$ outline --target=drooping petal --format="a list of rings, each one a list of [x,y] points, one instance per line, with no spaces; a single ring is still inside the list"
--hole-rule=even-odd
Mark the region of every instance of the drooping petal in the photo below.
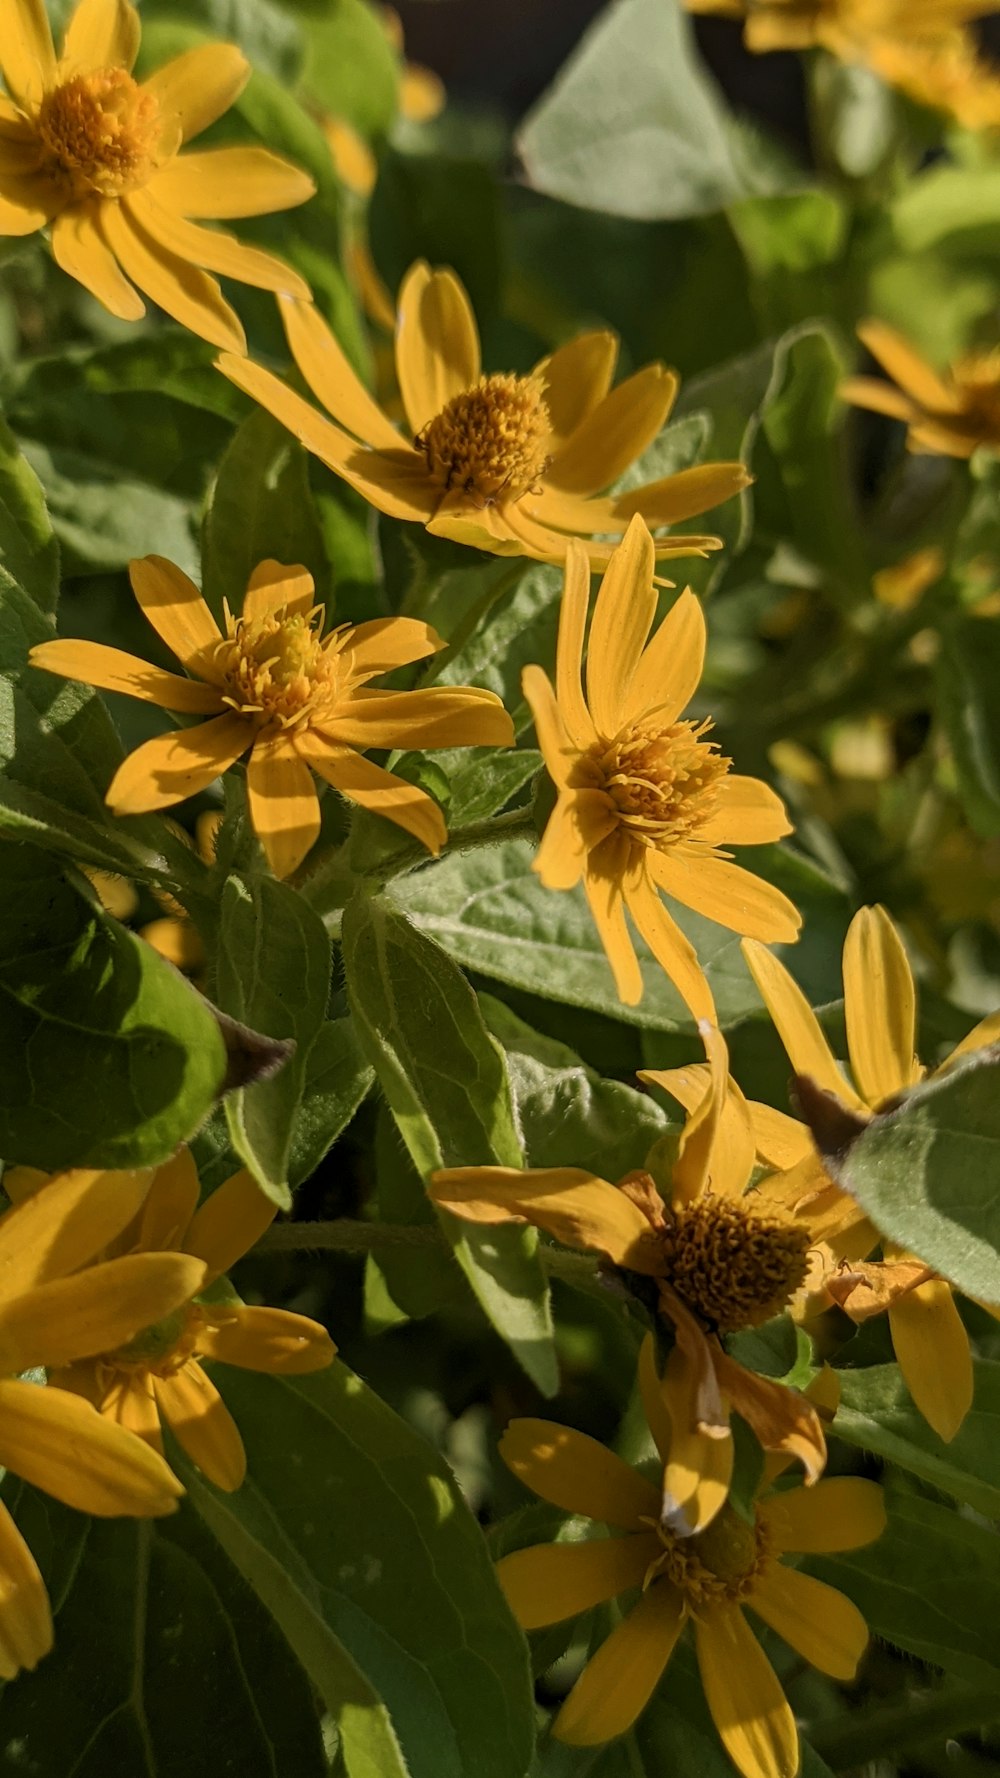
[[[960,405],[954,392],[902,335],[892,328],[877,320],[868,320],[857,326],[858,337],[894,381],[923,408],[939,414],[957,411]]]
[[[320,715],[315,726],[337,746],[383,749],[397,747],[436,749],[457,746],[511,746],[515,739],[512,721],[499,698],[485,688],[461,686],[434,686],[400,692],[364,687],[349,694],[328,719]]]
[[[198,1208],[187,1230],[184,1242],[185,1251],[203,1261],[207,1268],[206,1283],[210,1283],[226,1272],[253,1247],[271,1225],[277,1210],[275,1203],[266,1196],[246,1169],[239,1169],[214,1190]]]
[[[217,147],[173,156],[154,176],[147,188],[160,204],[186,217],[209,220],[225,220],[251,217],[295,207],[312,197],[316,186],[309,174],[261,146]]]
[[[442,650],[447,645],[431,625],[419,619],[395,616],[370,620],[352,627],[343,652],[352,681],[358,682],[415,662]]]
[[[742,867],[715,856],[685,855],[678,846],[668,853],[650,852],[648,866],[651,876],[664,892],[697,912],[738,933],[768,943],[796,941],[803,920],[801,915],[789,898],[771,884]]]
[[[640,1585],[647,1569],[663,1549],[654,1533],[568,1544],[552,1544],[519,1550],[503,1558],[497,1565],[497,1575],[511,1611],[523,1629],[530,1630],[561,1622]]]
[[[302,730],[294,737],[297,750],[316,773],[330,783],[343,795],[373,813],[383,816],[414,836],[436,857],[448,836],[443,812],[432,797],[418,786],[401,779],[350,748],[325,743],[320,736],[310,730]]]
[[[700,1426],[701,1369],[691,1353],[678,1341],[669,1355],[663,1379],[663,1395],[671,1430],[663,1481],[663,1522],[677,1535],[686,1537],[702,1531],[722,1508],[728,1496],[734,1461],[734,1441],[727,1428],[722,1437],[708,1434]]]
[[[162,556],[150,555],[129,562],[129,577],[136,598],[146,617],[163,641],[190,673],[207,678],[212,657],[222,638],[216,621],[197,587],[176,565]]]
[[[757,1510],[769,1530],[773,1547],[778,1554],[788,1551],[806,1554],[832,1553],[856,1549],[875,1541],[883,1532],[886,1522],[883,1491],[876,1483],[854,1476],[823,1478],[810,1489],[794,1488],[772,1496],[760,1503]]]
[[[500,1441],[499,1452],[508,1468],[537,1496],[567,1511],[625,1530],[645,1530],[659,1518],[660,1498],[657,1488],[598,1441],[569,1427],[533,1418],[511,1420]]]
[[[897,1362],[916,1406],[937,1434],[946,1444],[957,1434],[972,1404],[974,1383],[969,1340],[953,1298],[951,1287],[944,1280],[932,1279],[901,1296],[889,1309],[889,1324]]]
[[[437,1204],[466,1219],[484,1223],[501,1223],[509,1219],[525,1220],[545,1230],[567,1246],[598,1251],[617,1264],[654,1276],[659,1268],[658,1248],[644,1214],[618,1188],[582,1169],[569,1167],[521,1170],[503,1167],[472,1167],[436,1171],[431,1177],[430,1194]]]
[[[281,879],[290,876],[310,851],[320,832],[321,822],[319,802],[313,777],[308,765],[299,755],[290,736],[280,731],[272,735],[263,734],[255,741],[247,765],[247,795],[251,822],[275,876]]]
[[[702,1098],[697,1102],[686,1120],[672,1174],[673,1198],[675,1208],[690,1203],[705,1192],[713,1178],[715,1151],[728,1094],[728,1053],[724,1038],[715,1026],[703,1020],[699,1026],[699,1033],[705,1046],[709,1067]],[[751,1152],[746,1170],[737,1188],[741,1192],[749,1175],[753,1157]]]
[[[653,713],[665,727],[674,722],[690,701],[700,682],[704,664],[706,629],[703,611],[699,599],[689,590],[682,592],[642,653],[624,690],[620,713],[622,724],[633,723]]]
[[[58,1174],[15,1204],[14,1208],[0,1216],[0,1305],[46,1281],[71,1273],[102,1251],[133,1219],[144,1201],[153,1173],[148,1169],[115,1172],[97,1169],[74,1169]]]
[[[753,479],[743,464],[738,461],[700,464],[612,497],[613,510],[623,518],[639,513],[651,529],[680,522],[710,510],[748,487]]]
[[[111,812],[122,815],[143,813],[170,806],[205,789],[243,754],[250,742],[253,730],[244,717],[228,712],[189,729],[173,731],[146,742],[127,757],[116,773],[105,797]]]
[[[725,1096],[717,1115],[707,1160],[707,1180],[713,1192],[722,1196],[743,1196],[751,1175],[756,1149],[755,1136],[750,1114],[751,1110],[736,1082],[729,1076],[725,1084]],[[710,1070],[707,1064],[689,1064],[685,1067],[669,1070],[640,1070],[637,1077],[645,1083],[659,1087],[676,1099],[690,1116],[702,1105],[709,1087]],[[811,1137],[807,1149],[812,1152]]]
[[[607,1638],[584,1669],[559,1712],[552,1729],[553,1738],[577,1747],[601,1744],[628,1729],[646,1705],[667,1666],[687,1615],[682,1595],[666,1580],[655,1582]]]
[[[150,241],[172,261],[188,263],[206,271],[289,297],[310,299],[309,287],[299,273],[274,255],[258,247],[246,245],[224,231],[206,228],[173,212],[157,200],[147,188],[127,195],[122,202],[129,215],[138,223]],[[220,334],[210,336],[215,344],[229,345],[232,341]]]
[[[199,337],[231,353],[246,353],[246,340],[239,318],[223,297],[216,281],[196,266],[172,254],[152,238],[121,201],[102,205],[101,222],[106,239],[127,277],[171,317]]]
[[[613,833],[618,825],[618,814],[604,792],[583,790],[560,793],[547,821],[532,867],[548,889],[572,889],[581,879],[588,855]]]
[[[715,1370],[719,1385],[735,1410],[747,1421],[765,1450],[787,1452],[802,1463],[808,1483],[815,1483],[825,1467],[827,1452],[822,1422],[816,1408],[806,1395],[744,1367],[721,1351],[714,1354]]]
[[[586,670],[587,703],[598,733],[610,741],[624,723],[624,707],[656,610],[657,595],[653,583],[655,565],[652,539],[641,519],[634,519],[605,571],[594,608]]]
[[[748,1101],[747,1106],[754,1134],[757,1153],[770,1165],[780,1169],[791,1168],[814,1153],[814,1147],[809,1129],[797,1119],[762,1102]]]
[[[191,1361],[168,1377],[153,1377],[153,1387],[160,1414],[186,1453],[208,1479],[223,1491],[232,1492],[241,1486],[246,1474],[246,1454],[237,1426],[217,1389],[197,1361]]]
[[[910,398],[892,385],[870,377],[857,376],[844,379],[839,386],[838,392],[842,400],[853,405],[911,424],[917,417],[919,410]]]
[[[9,0],[5,13],[3,37],[0,41],[0,66],[8,92],[18,105],[30,111],[37,105],[47,87],[54,83],[56,72],[56,58],[44,0]]]
[[[708,1707],[727,1752],[744,1778],[794,1778],[799,1769],[799,1743],[794,1717],[772,1667],[737,1605],[714,1606],[695,1621],[695,1636],[698,1664]]]
[[[858,1608],[839,1591],[814,1577],[776,1563],[769,1566],[756,1582],[749,1604],[753,1611],[811,1665],[845,1684],[853,1680],[869,1639],[868,1627]]]
[[[863,1103],[848,1082],[835,1060],[817,1019],[804,995],[783,965],[759,943],[747,939],[741,947],[747,965],[781,1039],[795,1073],[809,1076],[827,1091],[834,1094],[849,1107],[863,1109]]]
[[[11,1680],[23,1669],[31,1670],[52,1647],[53,1639],[52,1617],[46,1588],[36,1562],[6,1507],[0,1504],[0,1678]]]
[[[63,59],[86,71],[110,67],[121,67],[130,72],[134,64],[140,43],[141,29],[138,13],[128,0],[79,0],[70,17],[63,44]]]
[[[771,843],[790,833],[792,829],[783,800],[762,780],[736,774],[727,774],[720,784],[717,810],[698,830],[699,841],[711,846],[756,845]]]
[[[326,321],[312,302],[283,299],[279,307],[289,345],[298,368],[312,392],[339,424],[369,446],[390,451],[398,449],[402,441],[399,433],[365,388]]]
[[[653,363],[628,378],[593,407],[549,464],[545,479],[558,487],[583,495],[595,494],[610,486],[645,450],[662,429],[679,388],[676,375]]]
[[[123,273],[105,238],[100,221],[101,204],[98,200],[73,204],[54,217],[51,234],[52,255],[63,272],[75,279],[111,313],[120,319],[130,321],[141,319],[146,311],[142,298]]]
[[[118,649],[94,642],[75,639],[59,639],[36,645],[28,654],[31,664],[54,674],[107,690],[128,695],[178,713],[203,714],[219,712],[223,707],[218,690],[203,681],[188,679],[147,663]]]
[[[187,1302],[201,1286],[205,1271],[199,1262],[177,1254],[132,1254],[92,1265],[70,1277],[52,1279],[0,1306],[0,1370],[9,1375],[40,1366],[61,1366],[124,1346],[144,1329]]]
[[[85,1401],[69,1391],[4,1379],[0,1383],[0,1463],[12,1473],[75,1509],[101,1517],[127,1515],[147,1518],[173,1511],[183,1489],[161,1458],[138,1439],[102,1417]]]
[[[245,619],[257,620],[280,611],[290,615],[307,615],[315,602],[315,585],[312,574],[301,564],[282,564],[270,557],[256,564],[250,575],[244,600],[242,614]]]
[[[585,548],[574,538],[567,548],[564,583],[559,621],[556,669],[556,698],[562,722],[573,745],[582,752],[596,741],[597,735],[593,720],[583,695],[582,682],[583,647],[590,593],[590,567]]]
[[[480,375],[480,349],[476,322],[463,286],[451,270],[433,270],[422,260],[409,269],[399,291],[396,340],[397,377],[411,431],[414,437],[458,394],[474,385]]]
[[[198,1341],[199,1355],[241,1368],[277,1375],[306,1375],[328,1367],[337,1353],[326,1328],[310,1318],[279,1309],[260,1306],[239,1306],[201,1330]]]
[[[593,853],[588,855],[583,878],[584,890],[590,911],[614,978],[616,991],[623,1005],[635,1005],[641,1000],[643,992],[643,977],[625,919],[623,878],[607,868],[606,855],[614,857],[617,836],[612,836]]]
[[[579,335],[537,363],[532,373],[543,381],[546,391],[545,398],[551,422],[553,447],[557,448],[567,440],[607,394],[611,386],[618,353],[618,338],[610,331],[595,331]]]
[[[531,710],[540,747],[549,773],[557,786],[564,787],[580,750],[568,732],[559,703],[550,681],[542,668],[536,665],[528,665],[522,671],[522,690]]]
[[[850,924],[843,951],[845,1017],[852,1074],[860,1094],[873,1108],[920,1077],[915,1055],[916,996],[911,969],[896,928],[882,907],[861,908]]]
[[[199,1177],[191,1151],[185,1145],[170,1160],[159,1167],[143,1208],[139,1225],[138,1246],[145,1252],[177,1250],[197,1208],[200,1191]]]
[[[630,915],[654,956],[671,980],[695,1019],[716,1023],[714,999],[693,947],[662,903],[647,872],[647,860],[650,854],[646,853],[630,870],[624,885],[624,894]]]
[[[194,48],[179,55],[154,72],[144,83],[145,89],[153,94],[165,116],[179,119],[182,141],[188,141],[205,129],[230,108],[249,80],[251,69],[246,57],[232,44],[212,43]]]

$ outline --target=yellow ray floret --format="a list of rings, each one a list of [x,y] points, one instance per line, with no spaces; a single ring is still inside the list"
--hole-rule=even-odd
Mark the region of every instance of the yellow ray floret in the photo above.
[[[206,720],[148,741],[125,759],[106,793],[110,808],[121,816],[166,808],[202,790],[246,753],[250,819],[276,875],[287,876],[301,863],[319,833],[320,817],[314,772],[354,803],[387,817],[437,854],[447,837],[441,809],[427,793],[366,758],[366,749],[509,745],[515,737],[510,719],[496,695],[484,689],[452,686],[401,692],[373,688],[369,681],[395,668],[424,658],[445,645],[429,625],[413,618],[385,618],[322,633],[323,608],[315,605],[313,577],[303,568],[264,561],[253,571],[239,618],[228,614],[224,635],[196,587],[179,569],[161,557],[146,557],[130,565],[133,588],[146,615],[190,676],[170,673],[106,645],[71,640],[42,643],[30,652],[35,666]]]
[[[637,460],[665,424],[676,394],[677,376],[656,363],[611,389],[618,344],[610,332],[587,333],[552,353],[527,375],[483,374],[478,330],[466,293],[454,274],[416,263],[400,289],[396,330],[396,367],[408,428],[401,433],[365,389],[316,308],[281,297],[280,306],[292,355],[322,411],[262,366],[227,355],[218,362],[223,373],[281,421],[311,451],[383,513],[422,524],[432,533],[497,554],[562,562],[571,536],[583,536],[593,565],[607,561],[613,545],[595,538],[620,535],[636,512],[656,531],[709,510],[746,487],[750,478],[741,463],[707,463],[616,496],[604,492]],[[701,555],[722,545],[714,536],[672,534],[656,539],[657,557]]]
[[[905,45],[933,43],[951,34],[955,28],[994,11],[992,0],[685,0],[688,12],[728,17],[743,22],[745,47],[756,53],[823,47],[847,61],[868,60],[870,51],[889,42]]]
[[[180,154],[182,147],[227,111],[249,79],[250,67],[240,51],[230,44],[209,44],[182,54],[140,83],[131,75],[140,43],[139,15],[128,0],[78,0],[57,58],[42,0],[5,0],[0,63],[9,97],[0,97],[0,236],[25,236],[49,224],[56,262],[118,318],[135,321],[145,313],[141,291],[185,327],[215,345],[239,354],[247,349],[241,324],[212,273],[308,301],[310,292],[300,276],[273,255],[199,222],[264,214],[303,203],[315,189],[309,176],[263,147],[230,147]]]

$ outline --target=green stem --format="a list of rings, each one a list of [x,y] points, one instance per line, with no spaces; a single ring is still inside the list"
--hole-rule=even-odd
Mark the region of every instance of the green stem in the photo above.
[[[442,1230],[431,1224],[402,1225],[344,1218],[326,1222],[292,1222],[273,1225],[258,1245],[258,1251],[283,1252],[337,1252],[347,1254],[365,1254],[381,1250],[421,1248],[445,1252],[451,1251]],[[585,1286],[595,1278],[596,1262],[591,1255],[544,1245],[537,1250],[548,1275]]]

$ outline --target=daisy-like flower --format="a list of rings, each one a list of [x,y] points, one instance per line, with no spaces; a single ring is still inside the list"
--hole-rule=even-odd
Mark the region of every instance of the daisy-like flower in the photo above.
[[[183,1490],[162,1459],[120,1427],[104,1421],[73,1393],[23,1380],[23,1373],[43,1366],[58,1371],[75,1360],[86,1360],[106,1344],[134,1339],[150,1315],[167,1315],[203,1284],[205,1266],[196,1256],[175,1254],[127,1255],[94,1264],[94,1259],[139,1211],[150,1183],[150,1173],[113,1173],[79,1170],[60,1175],[0,1217],[0,1466],[77,1510],[99,1516],[156,1516],[173,1511]],[[52,1622],[47,1593],[35,1561],[5,1506],[0,1505],[0,1678],[7,1680],[35,1664],[52,1646]]]
[[[688,11],[698,14],[710,14],[744,21],[744,43],[754,53],[823,47],[845,60],[865,59],[871,46],[890,38],[904,43],[933,41],[948,35],[954,28],[993,11],[992,0],[684,0]]]
[[[905,338],[883,323],[871,319],[857,328],[860,339],[893,380],[893,384],[864,376],[847,378],[840,388],[842,398],[858,406],[907,422],[907,448],[917,453],[938,453],[968,459],[979,446],[1000,447],[1000,350],[961,358],[943,375],[934,370]]]
[[[918,1410],[944,1441],[955,1437],[973,1401],[973,1372],[968,1337],[953,1298],[951,1285],[903,1248],[883,1241],[884,1262],[860,1264],[881,1238],[858,1205],[827,1176],[807,1127],[767,1107],[750,1107],[758,1118],[757,1142],[770,1161],[790,1171],[772,1182],[781,1198],[804,1215],[840,1266],[826,1278],[826,1289],[857,1321],[887,1310],[896,1359]],[[851,1078],[841,1069],[804,995],[778,960],[758,943],[744,943],[746,960],[796,1073],[809,1078],[857,1117],[866,1118],[926,1073],[915,1056],[916,992],[909,963],[896,929],[883,908],[862,908],[850,924],[843,952],[844,1003]],[[941,1073],[959,1057],[996,1041],[1000,1034],[1000,1013],[980,1021],[933,1074]]]
[[[304,1375],[329,1366],[337,1351],[323,1326],[303,1316],[274,1308],[247,1306],[209,1289],[267,1230],[277,1210],[244,1170],[232,1176],[199,1206],[199,1178],[189,1151],[183,1148],[155,1174],[139,1219],[124,1235],[136,1261],[154,1255],[178,1265],[199,1263],[196,1285],[163,1316],[146,1317],[125,1339],[109,1341],[53,1374],[56,1384],[93,1404],[109,1426],[123,1428],[157,1452],[162,1452],[161,1422],[167,1425],[191,1460],[217,1487],[231,1492],[243,1483],[247,1461],[240,1433],[205,1368],[205,1360],[277,1375]],[[195,1293],[209,1291],[209,1301]]]
[[[250,77],[250,66],[240,51],[230,44],[210,44],[179,55],[140,84],[131,76],[141,37],[138,13],[128,0],[78,0],[57,59],[43,0],[5,0],[0,62],[8,96],[0,96],[0,236],[25,236],[49,224],[55,260],[115,316],[135,321],[145,313],[141,291],[190,331],[226,350],[246,352],[244,329],[211,273],[308,301],[309,289],[297,273],[270,254],[193,220],[254,216],[299,205],[316,189],[307,174],[262,147],[227,147],[181,155],[178,151],[230,107]]]
[[[252,572],[240,617],[227,613],[224,636],[196,586],[171,562],[154,555],[129,564],[133,589],[147,617],[190,675],[173,674],[104,644],[62,639],[35,646],[31,663],[52,673],[136,697],[177,713],[204,716],[205,722],[151,739],[125,758],[107,792],[108,807],[121,816],[166,808],[204,789],[248,751],[247,784],[251,819],[275,875],[288,876],[306,856],[320,829],[320,812],[313,771],[352,801],[398,824],[436,854],[447,838],[443,814],[430,795],[365,757],[367,749],[512,745],[513,723],[495,694],[480,688],[448,686],[397,692],[370,687],[369,680],[442,649],[442,639],[425,622],[396,616],[322,632],[324,609],[314,603],[314,581],[305,568],[264,561]]]
[[[686,1623],[691,1622],[705,1699],[727,1754],[745,1778],[787,1778],[799,1769],[799,1746],[795,1720],[777,1678],[743,1614],[746,1607],[812,1665],[843,1683],[853,1679],[869,1636],[858,1609],[834,1588],[781,1562],[785,1553],[818,1554],[852,1550],[877,1540],[886,1523],[881,1488],[863,1479],[837,1478],[821,1481],[810,1493],[796,1487],[757,1500],[752,1523],[727,1504],[698,1536],[679,1539],[660,1517],[660,1488],[593,1439],[562,1425],[524,1418],[508,1425],[499,1449],[509,1468],[541,1499],[612,1528],[613,1536],[526,1548],[502,1558],[497,1573],[513,1613],[526,1631],[548,1626],[640,1588],[641,1592],[579,1676],[554,1721],[553,1737],[577,1747],[600,1744],[626,1731],[645,1707],[665,1671]],[[640,1361],[640,1383],[647,1417],[663,1464],[670,1465],[671,1439],[647,1345]]]
[[[449,1169],[433,1173],[429,1189],[434,1201],[460,1217],[476,1222],[527,1221],[569,1246],[597,1251],[608,1264],[629,1275],[641,1299],[651,1299],[676,1336],[664,1375],[663,1398],[674,1431],[664,1481],[664,1515],[680,1536],[702,1530],[722,1508],[733,1472],[732,1408],[748,1421],[764,1448],[800,1459],[811,1483],[821,1474],[826,1458],[825,1438],[815,1408],[798,1393],[746,1369],[726,1354],[721,1337],[766,1322],[785,1308],[804,1282],[811,1236],[807,1223],[745,1191],[754,1168],[754,1140],[742,1094],[729,1080],[727,1049],[719,1031],[704,1025],[702,1033],[709,1059],[698,1101],[685,1125],[666,1203],[648,1173],[633,1173],[615,1185],[583,1169],[568,1167],[524,1170],[496,1167]],[[650,1072],[641,1077],[674,1092],[673,1077]]]
[[[958,31],[940,41],[908,43],[891,39],[874,45],[870,53],[870,64],[882,78],[920,104],[947,113],[964,128],[975,131],[1000,129],[1000,80],[980,53],[970,33]]]
[[[673,405],[679,379],[657,362],[611,389],[618,343],[608,331],[584,334],[541,361],[528,375],[482,374],[478,328],[466,294],[454,273],[418,262],[408,271],[399,293],[396,329],[396,368],[408,425],[402,434],[364,388],[323,318],[311,304],[278,298],[290,348],[299,370],[325,414],[277,377],[252,361],[225,355],[218,362],[223,373],[283,423],[304,445],[381,511],[394,518],[422,523],[429,532],[497,554],[562,562],[570,537],[583,535],[593,564],[606,561],[613,546],[593,537],[621,534],[635,512],[655,530],[712,509],[747,486],[750,478],[740,463],[703,464],[619,495],[603,494],[657,437]],[[656,554],[667,559],[722,548],[713,536],[670,535],[657,539]]]
[[[696,955],[660,898],[660,891],[740,934],[780,943],[796,940],[802,917],[782,892],[729,861],[728,846],[765,844],[791,832],[783,803],[762,781],[730,773],[731,762],[708,737],[712,722],[680,715],[698,688],[704,662],[706,626],[699,600],[689,591],[682,593],[647,645],[657,603],[653,542],[642,520],[635,518],[605,573],[593,612],[586,666],[586,697],[581,687],[581,663],[589,594],[588,560],[581,544],[570,544],[559,628],[555,690],[539,665],[526,668],[522,679],[545,761],[559,793],[533,866],[548,889],[569,891],[581,881],[622,1001],[631,1005],[642,999],[642,978],[625,920],[625,910],[695,1016],[715,1021],[714,1002]]]

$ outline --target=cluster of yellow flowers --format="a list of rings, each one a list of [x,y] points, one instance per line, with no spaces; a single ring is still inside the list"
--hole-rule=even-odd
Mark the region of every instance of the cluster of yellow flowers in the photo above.
[[[741,1615],[744,1604],[826,1674],[850,1679],[867,1639],[858,1611],[832,1589],[780,1563],[783,1553],[851,1549],[878,1536],[884,1518],[879,1491],[864,1480],[822,1480],[831,1378],[802,1395],[737,1364],[721,1339],[789,1309],[802,1320],[834,1300],[856,1320],[887,1311],[898,1361],[920,1411],[944,1440],[954,1436],[972,1400],[970,1348],[947,1281],[886,1241],[831,1179],[804,1123],[745,1098],[733,1078],[704,968],[663,895],[734,931],[794,1067],[861,1120],[916,1079],[914,982],[897,932],[881,908],[860,911],[843,951],[849,1080],[800,990],[766,946],[795,942],[802,919],[784,893],[732,860],[730,848],[775,842],[791,830],[779,796],[720,752],[707,716],[687,714],[702,677],[707,625],[698,598],[683,590],[656,629],[660,563],[721,548],[718,537],[671,530],[739,493],[751,479],[740,462],[708,463],[618,494],[609,490],[661,432],[678,389],[674,373],[655,363],[614,386],[616,339],[596,330],[559,347],[526,374],[483,373],[475,316],[455,275],[414,264],[399,290],[394,351],[404,430],[370,396],[294,270],[198,221],[263,214],[307,199],[310,179],[262,148],[179,151],[233,102],[249,74],[241,54],[225,45],[194,50],[137,84],[138,16],[128,0],[80,0],[57,58],[41,0],[9,0],[0,56],[9,97],[0,98],[0,234],[50,227],[55,260],[120,318],[142,315],[141,292],[223,352],[218,367],[379,511],[476,549],[564,566],[555,676],[531,664],[522,682],[556,796],[534,864],[547,890],[583,889],[622,1002],[636,1004],[644,991],[630,921],[694,1015],[707,1060],[642,1078],[679,1101],[688,1119],[669,1181],[643,1172],[612,1184],[583,1169],[451,1168],[432,1180],[436,1202],[472,1222],[527,1221],[624,1273],[674,1338],[662,1377],[648,1340],[638,1374],[661,1473],[656,1485],[583,1436],[542,1422],[515,1421],[504,1438],[504,1460],[542,1498],[615,1528],[618,1536],[513,1553],[500,1567],[508,1598],[523,1626],[547,1625],[638,1585],[642,1595],[577,1681],[554,1732],[581,1745],[625,1730],[650,1696],[689,1618],[708,1702],[730,1756],[746,1778],[775,1778],[797,1766],[796,1725],[776,1677]],[[6,1175],[13,1206],[0,1221],[0,1311],[7,1378],[44,1365],[49,1387],[5,1380],[0,1462],[71,1504],[93,1512],[169,1512],[181,1490],[162,1454],[161,1422],[219,1488],[238,1488],[246,1464],[239,1436],[201,1360],[292,1374],[332,1361],[327,1332],[302,1317],[239,1305],[217,1282],[268,1226],[275,1209],[243,1173],[204,1200],[186,1150],[152,1174]],[[509,746],[514,726],[498,697],[478,687],[378,688],[371,681],[440,651],[443,638],[415,617],[328,626],[305,568],[264,560],[251,575],[241,610],[218,623],[195,585],[173,563],[151,555],[131,565],[134,595],[181,670],[170,672],[103,644],[57,639],[32,650],[36,667],[201,719],[145,742],[123,762],[106,794],[116,815],[162,810],[201,790],[245,756],[251,821],[276,876],[304,870],[321,828],[316,776],[439,854],[447,839],[443,811],[426,790],[366,757],[371,750]],[[912,448],[968,456],[979,442],[1000,443],[1000,363],[987,357],[938,377],[888,328],[871,322],[861,337],[899,385],[852,379],[846,398],[907,421]],[[701,0],[695,9],[745,15],[751,48],[820,43],[849,54],[874,8],[845,0]],[[39,1571],[9,1517],[0,1521],[0,1673],[35,1664],[52,1639]],[[275,291],[291,354],[316,403],[248,357],[242,329],[212,273]],[[747,1517],[730,1503],[735,1410],[768,1452],[767,1485],[795,1458],[811,1491],[763,1492]],[[984,7],[960,0],[925,8],[954,27]],[[964,1052],[998,1036],[994,1017],[958,1046]],[[873,34],[891,40],[893,0]],[[591,571],[605,570],[591,615]]]

